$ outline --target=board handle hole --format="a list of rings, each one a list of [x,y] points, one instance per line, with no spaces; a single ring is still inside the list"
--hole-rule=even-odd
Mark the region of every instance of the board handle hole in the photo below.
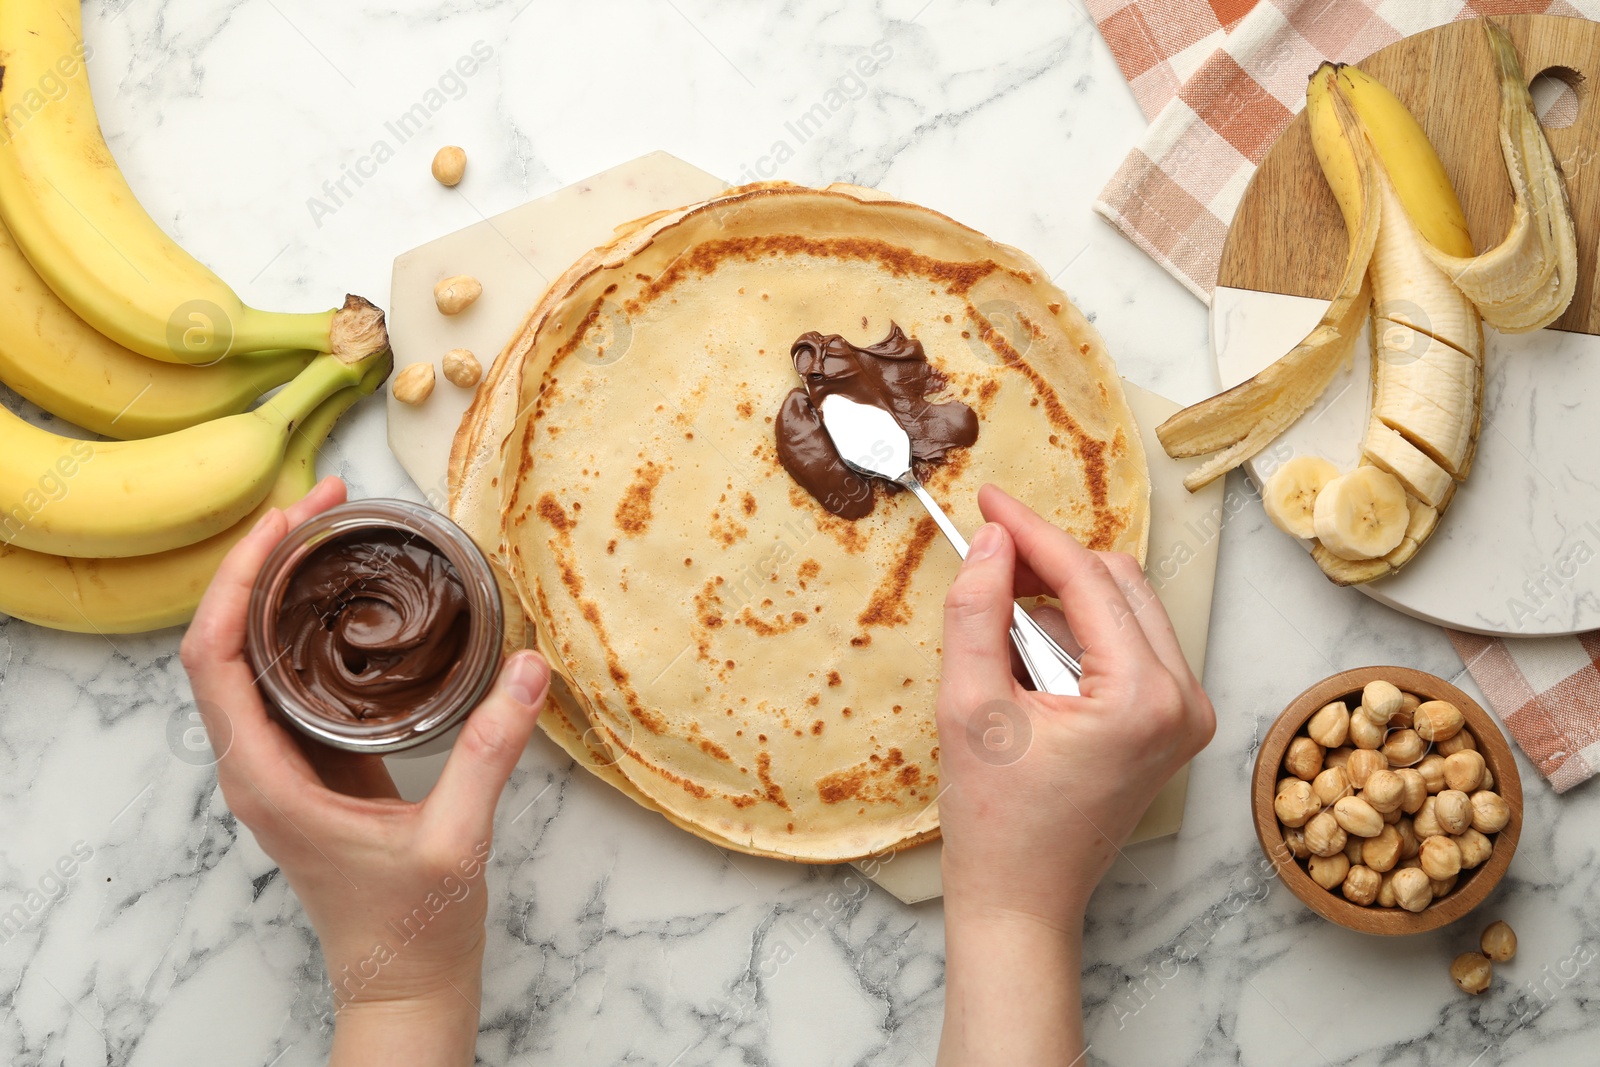
[[[1583,81],[1583,75],[1571,68],[1554,65],[1538,73],[1531,82],[1529,88],[1536,113],[1544,126],[1551,129],[1562,129],[1571,126],[1576,120],[1579,108],[1579,87]]]

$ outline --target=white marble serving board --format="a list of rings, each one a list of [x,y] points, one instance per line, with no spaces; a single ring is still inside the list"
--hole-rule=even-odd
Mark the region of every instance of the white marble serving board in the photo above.
[[[657,151],[399,255],[395,260],[389,321],[397,368],[427,360],[440,372],[443,354],[451,348],[470,348],[486,366],[514,334],[547,285],[583,253],[610,239],[617,225],[716,194],[728,184],[665,153]],[[1152,521],[1147,568],[1195,674],[1203,672],[1220,528],[1226,512],[1221,481],[1196,495],[1183,490],[1182,478],[1198,461],[1172,462],[1155,447],[1154,428],[1179,406],[1139,387],[1124,383],[1147,447],[1152,477]],[[410,407],[388,397],[388,443],[403,467],[437,508],[447,501],[446,469],[450,444],[472,392],[452,386],[438,373],[436,391],[422,407]],[[881,886],[908,904],[940,896],[940,844],[936,842],[857,866]],[[1181,825],[1188,778],[1187,767],[1162,790],[1133,834],[1132,843],[1175,834]],[[464,313],[451,318],[438,313],[431,294],[437,280],[464,272],[483,282],[483,297]]]
[[[1600,627],[1600,418],[1600,337],[1548,329],[1510,336],[1486,327],[1486,384],[1478,449],[1468,480],[1459,487],[1431,540],[1400,573],[1356,587],[1372,598],[1422,620],[1466,631],[1513,636],[1567,635]],[[1328,301],[1224,287],[1214,290],[1211,314],[1212,344],[1223,389],[1255,375],[1303,339],[1328,307]],[[1245,466],[1258,487],[1289,454],[1318,454],[1347,470],[1357,464],[1369,410],[1370,346],[1365,331],[1349,366],[1340,372],[1318,402],[1270,447]]]

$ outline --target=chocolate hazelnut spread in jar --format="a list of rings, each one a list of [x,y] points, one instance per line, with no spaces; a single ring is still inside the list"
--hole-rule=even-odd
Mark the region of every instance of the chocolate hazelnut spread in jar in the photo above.
[[[504,607],[489,561],[461,528],[429,507],[399,500],[368,499],[336,506],[293,529],[269,556],[255,582],[249,610],[246,650],[265,700],[298,729],[323,743],[351,751],[386,754],[423,744],[453,730],[488,692],[501,665]]]

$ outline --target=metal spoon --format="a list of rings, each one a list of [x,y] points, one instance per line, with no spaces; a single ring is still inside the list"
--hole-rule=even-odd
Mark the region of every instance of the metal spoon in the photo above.
[[[887,479],[913,492],[963,559],[967,556],[968,543],[936,501],[925,491],[912,470],[910,437],[889,412],[877,406],[860,403],[840,394],[825,395],[818,409],[824,426],[846,465],[859,474]],[[1078,695],[1081,665],[1015,603],[1010,635],[1037,690],[1060,695]]]

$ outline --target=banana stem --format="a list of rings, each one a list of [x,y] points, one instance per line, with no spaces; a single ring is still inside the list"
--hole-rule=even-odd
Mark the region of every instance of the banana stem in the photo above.
[[[254,414],[273,423],[289,427],[296,425],[310,412],[338,390],[357,385],[372,369],[369,364],[351,365],[329,354],[322,354],[302,372],[275,394],[263,401]]]
[[[229,351],[240,355],[272,349],[304,349],[325,353],[331,350],[330,337],[335,311],[302,314],[271,312],[246,307],[238,322],[232,323],[233,337]]]

